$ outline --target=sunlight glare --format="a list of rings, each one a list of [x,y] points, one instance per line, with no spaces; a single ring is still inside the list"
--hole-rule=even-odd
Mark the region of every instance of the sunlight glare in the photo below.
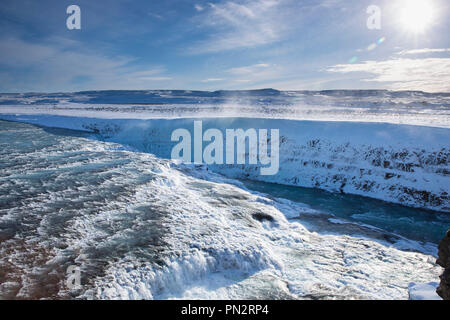
[[[410,32],[416,33],[421,33],[425,32],[430,25],[433,19],[434,14],[434,10],[433,5],[431,0],[407,0],[402,3],[400,14],[400,19],[401,23],[406,30]]]

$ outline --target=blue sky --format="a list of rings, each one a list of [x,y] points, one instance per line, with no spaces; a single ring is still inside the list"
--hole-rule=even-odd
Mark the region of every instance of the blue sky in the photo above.
[[[323,0],[250,0],[207,1],[169,0],[164,1],[122,0],[100,1],[70,0],[2,0],[0,6],[0,92],[46,92],[115,89],[197,89],[202,90],[272,88],[289,90],[356,89],[372,89],[450,91],[450,4],[448,0],[423,0],[432,11],[422,31],[414,30],[412,18],[423,20],[422,16],[403,18],[409,3],[421,0]],[[68,30],[66,26],[67,6],[77,4],[81,9],[81,30]],[[381,30],[369,30],[366,24],[369,15],[366,11],[368,5],[377,5],[381,10]]]

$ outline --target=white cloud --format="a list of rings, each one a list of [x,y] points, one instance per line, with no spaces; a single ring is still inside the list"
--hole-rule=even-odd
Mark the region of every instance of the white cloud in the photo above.
[[[239,75],[252,74],[256,72],[260,72],[263,69],[270,67],[270,65],[269,64],[261,63],[262,64],[257,64],[249,66],[240,67],[234,68],[227,70],[227,72],[235,75]]]
[[[285,17],[287,10],[282,10],[281,1],[275,0],[248,0],[246,1],[231,1],[219,4],[209,4],[209,8],[205,8],[204,11],[199,18],[200,26],[207,28],[215,33],[209,39],[200,42],[190,48],[189,52],[194,54],[216,52],[240,48],[247,48],[276,42],[281,38],[283,31],[290,27],[288,22]]]
[[[146,81],[168,81],[173,79],[170,77],[142,77],[140,78],[139,79],[139,80]]]
[[[423,49],[405,50],[401,51],[396,54],[401,55],[409,55],[418,54],[437,53],[441,53],[450,52],[450,48],[445,48],[433,49],[425,48]]]
[[[152,17],[160,20],[164,20],[164,17],[162,15],[151,12],[149,12],[148,15]]]
[[[207,82],[205,83],[210,82],[214,82],[223,81],[226,79],[218,78],[211,78],[207,79],[201,81],[203,82]]]
[[[209,85],[214,85],[216,86],[220,84],[220,89],[247,89],[264,87],[268,87],[274,81],[278,81],[286,77],[286,75],[289,70],[277,64],[261,63],[251,65],[235,67],[223,71],[223,74],[218,74],[223,77],[212,77],[200,81]],[[219,89],[219,87],[214,87],[215,89]]]
[[[194,7],[196,10],[200,12],[204,10],[204,7],[198,4],[195,4]]]
[[[388,88],[394,90],[419,90],[431,92],[450,92],[450,58],[440,58],[410,59],[401,58],[382,61],[367,61],[357,64],[340,64],[328,68],[327,71],[339,73],[362,72],[372,74],[372,77],[364,79],[363,81],[376,82],[385,83]]]
[[[26,67],[32,64],[51,58],[57,54],[58,50],[51,46],[26,42],[19,39],[11,38],[7,38],[5,39],[1,39],[0,44],[0,63],[9,66],[21,67],[20,66]]]
[[[169,81],[172,79],[164,75],[165,69],[160,66],[133,66],[134,59],[122,56],[109,57],[97,51],[93,51],[76,41],[59,38],[50,38],[38,44],[18,39],[7,38],[0,42],[0,67],[6,67],[0,80],[0,91],[74,91],[92,88],[99,89],[147,89],[151,86],[151,82],[160,81]],[[7,71],[12,67],[17,71],[11,72]],[[17,70],[24,70],[18,74]],[[21,73],[27,73],[26,77]]]
[[[251,84],[253,88],[262,87],[266,87],[275,81],[279,81],[287,76],[291,71],[280,65],[276,64],[263,63],[253,64],[253,65],[237,67],[229,69],[225,71],[229,76],[227,84],[232,87],[238,84]]]

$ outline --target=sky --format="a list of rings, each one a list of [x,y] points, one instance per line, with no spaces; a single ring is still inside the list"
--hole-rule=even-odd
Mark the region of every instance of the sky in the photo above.
[[[446,0],[229,0],[164,0],[117,0],[103,1],[81,0],[2,0],[0,4],[0,92],[69,92],[86,90],[173,89],[206,90],[271,88],[286,90],[365,89],[418,90],[432,92],[450,92],[450,1]],[[81,29],[68,30],[66,22],[70,15],[66,12],[69,5],[77,5],[81,10]],[[367,10],[371,5],[379,8],[379,15],[374,16],[375,11]]]

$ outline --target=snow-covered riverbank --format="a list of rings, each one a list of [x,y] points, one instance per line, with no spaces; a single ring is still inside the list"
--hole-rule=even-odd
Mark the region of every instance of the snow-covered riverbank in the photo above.
[[[449,142],[450,130],[445,128],[377,123],[306,121],[275,119],[241,118],[206,118],[202,120],[204,129],[215,128],[221,130],[242,128],[273,129],[280,129],[280,168],[278,174],[271,176],[261,176],[256,165],[214,165],[209,168],[233,178],[243,178],[289,185],[318,188],[338,192],[362,195],[395,203],[447,212],[450,212],[449,188]],[[74,116],[70,117],[51,115],[1,114],[0,119],[17,121],[46,126],[89,131],[95,133],[97,138],[123,144],[140,151],[152,153],[160,157],[168,158],[175,143],[171,141],[171,133],[178,128],[184,128],[192,132],[194,119],[104,119]]]

